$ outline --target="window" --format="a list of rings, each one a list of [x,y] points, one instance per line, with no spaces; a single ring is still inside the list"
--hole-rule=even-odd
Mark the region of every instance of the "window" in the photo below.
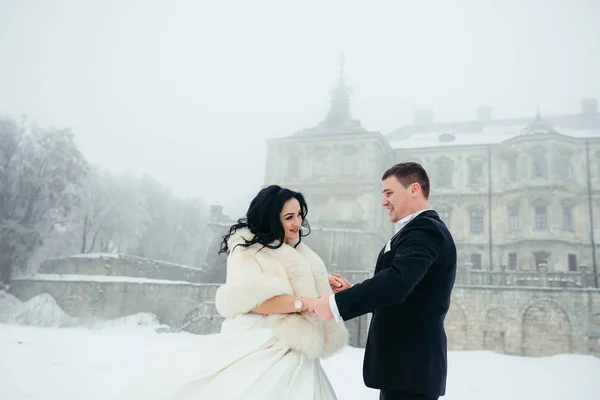
[[[440,219],[443,221],[446,226],[449,226],[450,220],[450,210],[443,210],[439,212]]]
[[[508,208],[508,224],[509,230],[510,232],[514,232],[518,231],[518,208],[515,206],[513,206]]]
[[[323,177],[326,175],[327,171],[325,159],[324,157],[315,156],[313,160],[313,177],[320,178],[318,177]]]
[[[508,179],[510,182],[514,182],[518,180],[518,172],[517,165],[518,167],[517,160],[518,160],[516,156],[512,156],[508,161]]]
[[[288,166],[287,170],[289,179],[294,179],[298,177],[299,173],[299,160],[298,156],[291,156],[288,160]]]
[[[338,154],[339,160],[340,176],[356,176],[358,171],[358,156],[357,158],[358,149],[353,146],[344,146]]]
[[[479,210],[474,210],[471,212],[470,225],[472,234],[473,233],[479,233],[483,232],[483,212]]]
[[[538,230],[543,230],[547,229],[548,225],[547,224],[547,206],[545,205],[539,205],[535,207],[535,228]]]
[[[575,254],[568,254],[568,270],[571,271],[577,271],[577,258]]]
[[[545,153],[541,152],[536,152],[532,154],[532,160],[533,178],[543,178],[547,177],[547,169],[546,158]]]
[[[344,155],[341,157],[340,168],[340,175],[345,176],[353,176],[357,175],[357,170],[358,164],[355,156]]]
[[[481,163],[472,163],[470,166],[470,183],[474,185],[478,185],[483,184],[483,164]]]
[[[451,188],[453,184],[452,180],[453,174],[453,162],[448,159],[443,159],[438,161],[437,165],[436,178],[438,187],[445,188]]]
[[[572,231],[573,229],[573,223],[572,206],[567,205],[563,205],[563,229],[568,231]]]
[[[473,269],[481,269],[482,267],[482,255],[479,253],[474,253],[472,254],[471,255],[471,262],[473,266]]]
[[[312,176],[315,178],[322,178],[330,174],[329,165],[332,161],[332,155],[331,157],[330,149],[325,146],[317,145],[311,149],[312,154],[311,155],[310,164],[312,164]]]
[[[556,166],[555,167],[558,178],[559,177],[562,179],[569,179],[572,177],[571,160],[571,150],[564,148],[558,151]]]
[[[513,252],[512,252],[508,254],[508,269],[515,270],[517,269],[517,253]]]
[[[571,171],[570,160],[569,158],[561,157],[556,168],[557,168],[558,176],[563,179],[570,179],[572,176]]]
[[[545,251],[536,251],[538,252],[534,252],[534,255],[536,266],[539,270],[540,265],[544,264],[548,267],[548,261],[549,253]]]

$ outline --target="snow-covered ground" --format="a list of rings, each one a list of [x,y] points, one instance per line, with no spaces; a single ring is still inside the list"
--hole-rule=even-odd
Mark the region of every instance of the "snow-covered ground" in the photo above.
[[[59,328],[45,320],[44,326],[33,322],[33,317],[14,318],[12,322],[26,323],[30,326],[0,323],[0,399],[72,400],[114,399],[147,368],[183,348],[203,340],[202,336],[183,333],[156,333],[157,324],[152,316],[142,314],[128,318],[76,327]],[[600,398],[600,359],[582,355],[564,355],[541,358],[529,358],[504,355],[481,351],[449,353],[449,374],[446,400],[564,400],[588,400]],[[334,357],[324,360],[323,364],[341,400],[348,399],[374,400],[378,398],[378,392],[364,387],[361,375],[363,350],[347,348]],[[7,306],[32,309],[31,304],[46,304],[45,313],[50,307],[49,300],[33,299],[29,306],[5,295],[0,301],[0,322],[7,322]],[[52,312],[63,320],[64,316],[57,312]]]

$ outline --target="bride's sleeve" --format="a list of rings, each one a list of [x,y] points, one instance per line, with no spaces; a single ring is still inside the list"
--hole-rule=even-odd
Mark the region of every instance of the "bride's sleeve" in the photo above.
[[[279,295],[292,295],[293,291],[288,280],[270,273],[265,273],[252,254],[254,250],[250,249],[234,249],[227,258],[227,272],[226,283],[219,288],[216,293],[215,303],[218,313],[227,318],[247,313],[270,298]]]

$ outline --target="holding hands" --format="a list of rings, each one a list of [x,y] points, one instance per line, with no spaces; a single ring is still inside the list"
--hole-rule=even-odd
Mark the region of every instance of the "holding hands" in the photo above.
[[[303,311],[314,312],[322,319],[326,321],[332,320],[334,317],[329,304],[329,296],[320,296],[317,298],[303,298]],[[353,286],[339,274],[333,273],[328,275],[328,281],[333,293],[338,293]]]
[[[328,274],[328,278],[330,286],[333,292],[336,293],[344,290],[352,286],[349,282],[344,279],[341,275],[336,273]]]
[[[319,296],[318,298],[311,302],[309,310],[317,314],[321,319],[325,321],[331,321],[334,317],[329,302],[329,296]],[[339,274],[334,273],[328,275],[328,280],[333,293],[337,293],[347,289],[353,286]]]

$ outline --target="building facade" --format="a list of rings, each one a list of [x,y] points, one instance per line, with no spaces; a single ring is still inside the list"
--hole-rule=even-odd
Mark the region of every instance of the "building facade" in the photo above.
[[[597,309],[580,308],[582,323],[575,329],[566,309],[570,306],[560,299],[596,297],[599,293],[600,221],[600,118],[596,99],[583,99],[579,114],[543,117],[538,112],[535,116],[512,119],[493,119],[491,107],[479,107],[473,120],[453,123],[434,123],[432,110],[420,110],[415,113],[414,122],[386,134],[367,130],[350,113],[350,91],[341,75],[336,87],[332,90],[330,110],[319,124],[286,137],[269,140],[265,184],[275,183],[304,192],[309,206],[309,220],[314,230],[306,240],[324,259],[330,270],[342,272],[356,283],[372,275],[377,254],[395,230],[381,204],[381,176],[388,167],[398,162],[417,161],[428,171],[431,183],[430,205],[438,212],[453,234],[458,249],[458,268],[456,288],[445,323],[450,349],[485,349],[524,355],[546,355],[573,351],[600,355],[600,326]],[[353,345],[364,346],[369,322],[369,315],[347,322]]]
[[[344,265],[345,269],[364,268],[372,263],[373,256],[394,232],[381,205],[381,174],[396,162],[417,161],[427,169],[431,182],[430,206],[436,209],[453,234],[457,244],[460,263],[470,263],[477,269],[498,270],[502,266],[515,270],[536,270],[543,263],[551,271],[576,271],[583,263],[596,272],[600,253],[600,117],[595,99],[583,99],[580,114],[542,118],[540,114],[529,118],[493,120],[490,107],[479,107],[474,120],[455,123],[434,123],[431,110],[416,111],[414,124],[401,127],[385,135],[364,129],[359,121],[350,117],[350,91],[341,75],[337,85],[332,91],[330,110],[322,122],[312,128],[302,130],[287,137],[269,140],[265,184],[275,183],[301,190],[309,203],[309,221],[318,229],[357,230],[357,241],[367,234],[373,238],[362,246],[353,241],[352,248],[364,252],[366,259],[356,252],[352,253],[350,265],[335,257],[328,259],[329,264]],[[328,249],[324,254],[334,254],[336,250]]]

